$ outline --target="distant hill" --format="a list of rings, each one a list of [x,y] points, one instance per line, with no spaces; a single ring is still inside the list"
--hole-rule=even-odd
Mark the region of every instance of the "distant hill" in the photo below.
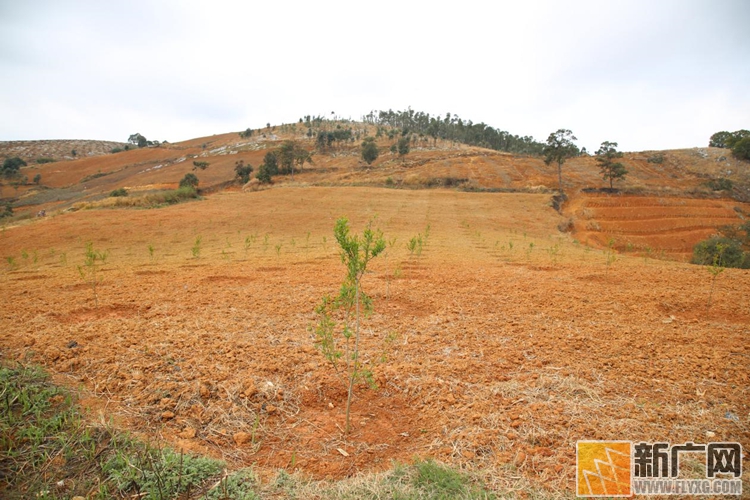
[[[12,157],[20,157],[30,165],[41,159],[51,159],[57,161],[110,154],[113,149],[126,147],[126,143],[108,141],[86,140],[35,140],[33,141],[0,141],[0,159]]]
[[[401,155],[391,150],[404,135],[380,123],[322,120],[310,120],[239,133],[235,132],[112,153],[111,150],[124,149],[125,143],[98,141],[17,141],[0,143],[0,156],[20,156],[29,163],[20,172],[28,181],[24,186],[1,179],[0,202],[12,204],[15,220],[27,218],[44,208],[48,213],[69,209],[111,206],[109,194],[122,187],[129,193],[128,202],[135,202],[136,197],[176,188],[185,174],[193,172],[199,179],[199,189],[205,194],[224,189],[241,189],[234,172],[238,162],[255,167],[254,177],[266,154],[291,139],[312,153],[313,164],[308,164],[292,178],[286,174],[274,177],[273,184],[262,189],[284,186],[363,186],[402,189],[455,189],[478,192],[529,192],[554,193],[557,187],[556,165],[546,165],[540,156],[499,151],[466,144],[454,139],[411,134],[409,154]],[[735,159],[726,148],[695,148],[685,150],[628,152],[621,160],[629,172],[625,180],[615,184],[616,193],[607,193],[595,157],[586,155],[572,158],[563,165],[563,183],[571,199],[562,212],[572,218],[571,228],[580,240],[603,246],[614,236],[619,245],[645,247],[652,244],[650,235],[665,231],[678,232],[680,240],[658,246],[684,257],[696,241],[711,234],[719,226],[750,212],[750,163]],[[636,202],[675,207],[654,213],[653,218],[665,219],[650,229],[621,227],[608,221],[614,217],[633,218],[631,214],[618,215],[597,207],[603,203],[594,197],[610,195],[648,197],[650,201]],[[689,218],[679,211],[686,199],[727,200],[718,208],[699,221],[702,204],[693,208]],[[376,137],[380,155],[369,167],[362,161],[360,144],[366,136]],[[194,170],[194,162],[207,162],[206,170]],[[331,144],[320,141],[320,135],[337,137]],[[36,162],[40,157],[56,160],[50,163]],[[40,175],[39,185],[30,181]],[[648,232],[646,239],[637,235]]]

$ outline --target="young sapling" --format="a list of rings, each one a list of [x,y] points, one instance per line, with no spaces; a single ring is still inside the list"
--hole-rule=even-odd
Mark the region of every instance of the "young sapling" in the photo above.
[[[336,223],[334,229],[335,238],[341,250],[341,259],[347,270],[346,275],[337,297],[325,296],[315,310],[319,319],[315,328],[316,346],[344,380],[347,386],[346,419],[346,434],[351,430],[350,417],[354,386],[358,383],[364,382],[373,387],[374,381],[372,371],[362,361],[360,350],[361,328],[363,319],[372,312],[372,300],[362,289],[362,281],[371,260],[383,252],[387,246],[381,230],[372,231],[371,221],[361,235],[351,235],[347,218],[339,218]]]

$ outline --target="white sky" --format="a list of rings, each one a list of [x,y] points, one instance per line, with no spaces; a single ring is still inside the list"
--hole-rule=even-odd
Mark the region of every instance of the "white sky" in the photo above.
[[[706,146],[712,132],[750,128],[750,0],[434,1],[228,1],[0,0],[0,140],[43,139],[93,139],[125,141],[135,131],[151,139],[175,141],[293,121],[307,114],[337,115],[357,119],[371,110],[407,108],[442,115],[446,112],[542,141],[557,128],[571,128],[581,145],[594,152],[603,140],[615,141],[626,151]]]

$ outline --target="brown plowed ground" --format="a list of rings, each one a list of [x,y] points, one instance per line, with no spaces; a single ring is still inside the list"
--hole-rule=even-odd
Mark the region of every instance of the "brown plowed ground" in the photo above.
[[[5,302],[0,323],[2,356],[44,364],[71,386],[84,388],[94,416],[187,449],[224,457],[235,466],[253,464],[262,472],[284,467],[319,477],[337,478],[390,467],[392,460],[431,457],[480,472],[492,487],[573,491],[576,439],[694,441],[738,441],[749,447],[750,273],[729,268],[717,278],[710,310],[706,307],[711,281],[703,267],[622,255],[609,267],[602,252],[581,246],[555,228],[564,219],[548,206],[548,195],[363,188],[278,187],[257,193],[224,192],[200,201],[157,210],[99,210],[60,214],[2,231],[0,255],[13,258],[0,277]],[[313,344],[314,307],[323,295],[337,293],[344,271],[333,243],[332,227],[339,215],[347,215],[357,233],[371,217],[394,244],[374,262],[362,285],[374,299],[375,314],[364,324],[364,359],[374,362],[391,332],[398,336],[386,362],[375,367],[379,390],[356,389],[351,436],[343,433],[345,391]],[[98,307],[78,271],[86,241],[111,252],[99,274]],[[430,226],[429,236],[421,256],[409,256],[405,242]],[[198,235],[202,237],[199,259],[190,254]]]
[[[657,256],[664,255],[682,260],[690,260],[695,244],[716,234],[718,227],[743,223],[740,215],[750,213],[750,205],[729,199],[701,199],[681,197],[666,197],[580,194],[574,197],[564,210],[573,217],[575,237],[584,244],[605,247],[611,243],[619,251]]]
[[[496,190],[534,192],[551,192],[557,189],[557,165],[545,165],[541,158],[522,156],[462,145],[442,140],[420,139],[413,143],[411,152],[403,158],[388,151],[394,140],[382,138],[377,141],[381,154],[369,168],[361,159],[359,141],[333,147],[325,151],[317,151],[315,141],[306,137],[306,128],[294,124],[256,131],[250,138],[242,138],[236,133],[221,134],[182,142],[40,165],[31,163],[20,171],[30,179],[40,173],[41,185],[13,186],[6,182],[0,185],[0,201],[11,201],[17,214],[32,215],[43,208],[49,212],[67,209],[79,202],[91,202],[107,197],[114,189],[125,188],[133,195],[175,188],[186,173],[193,172],[193,161],[209,162],[208,169],[196,172],[202,189],[223,186],[235,179],[235,164],[240,160],[257,168],[267,152],[276,148],[285,140],[293,138],[313,153],[314,165],[307,164],[293,179],[283,176],[275,178],[275,184],[298,186],[386,186],[416,189],[431,187],[454,187],[471,190]],[[747,162],[738,161],[724,148],[696,148],[675,151],[626,153],[622,161],[628,171],[626,180],[615,185],[626,192],[660,196],[698,196],[713,198],[718,196],[704,185],[709,178],[728,178],[735,184],[737,193],[750,199],[750,169]],[[565,191],[573,195],[584,188],[606,187],[594,157],[583,156],[568,160],[562,168]],[[374,125],[342,123],[342,127],[351,127],[359,137],[376,134]],[[61,142],[60,148],[67,148],[67,141],[45,141],[50,143]],[[658,156],[660,163],[652,162]]]

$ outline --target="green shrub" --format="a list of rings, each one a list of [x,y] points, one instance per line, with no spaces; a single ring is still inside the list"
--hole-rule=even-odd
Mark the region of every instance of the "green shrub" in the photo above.
[[[250,175],[253,171],[253,166],[249,164],[245,165],[243,160],[240,160],[235,163],[235,176],[241,184],[246,184],[250,179]]]
[[[119,147],[116,147],[111,150],[111,153],[114,153],[112,154],[118,153],[123,151],[123,149]]]
[[[128,196],[128,191],[124,188],[119,188],[112,191],[109,196],[112,197],[123,197]]]
[[[179,188],[191,188],[195,190],[199,183],[199,181],[196,175],[192,173],[187,173],[179,183]]]
[[[741,159],[746,160],[750,160],[750,137],[745,137],[735,142],[732,148],[732,152],[735,157]]]
[[[44,157],[36,159],[36,163],[39,164],[43,164],[52,163],[56,161],[55,159],[46,157]]]
[[[706,186],[715,191],[731,191],[733,187],[733,184],[731,180],[724,178],[720,178],[716,179],[712,179],[706,182]]]
[[[712,265],[718,261],[723,267],[750,269],[750,252],[743,252],[742,246],[739,241],[723,236],[716,236],[695,245],[691,262],[695,264],[704,265]]]
[[[379,150],[377,146],[373,137],[366,137],[362,143],[361,148],[361,154],[364,161],[369,165],[370,165],[378,158],[379,154]]]
[[[661,164],[664,162],[665,158],[663,154],[662,155],[661,153],[650,156],[647,160],[648,163]]]
[[[197,191],[191,186],[182,186],[176,190],[165,191],[149,197],[150,201],[155,201],[160,204],[175,204],[189,199],[193,199],[198,197]]]
[[[4,177],[9,178],[15,177],[18,173],[21,167],[28,165],[24,160],[19,157],[14,157],[12,158],[6,158],[3,163],[1,169],[2,173]]]
[[[410,136],[407,135],[402,137],[398,140],[397,147],[398,152],[399,156],[404,156],[410,152]]]
[[[270,184],[272,181],[272,176],[270,170],[265,163],[260,165],[256,174],[256,178],[263,184]]]

